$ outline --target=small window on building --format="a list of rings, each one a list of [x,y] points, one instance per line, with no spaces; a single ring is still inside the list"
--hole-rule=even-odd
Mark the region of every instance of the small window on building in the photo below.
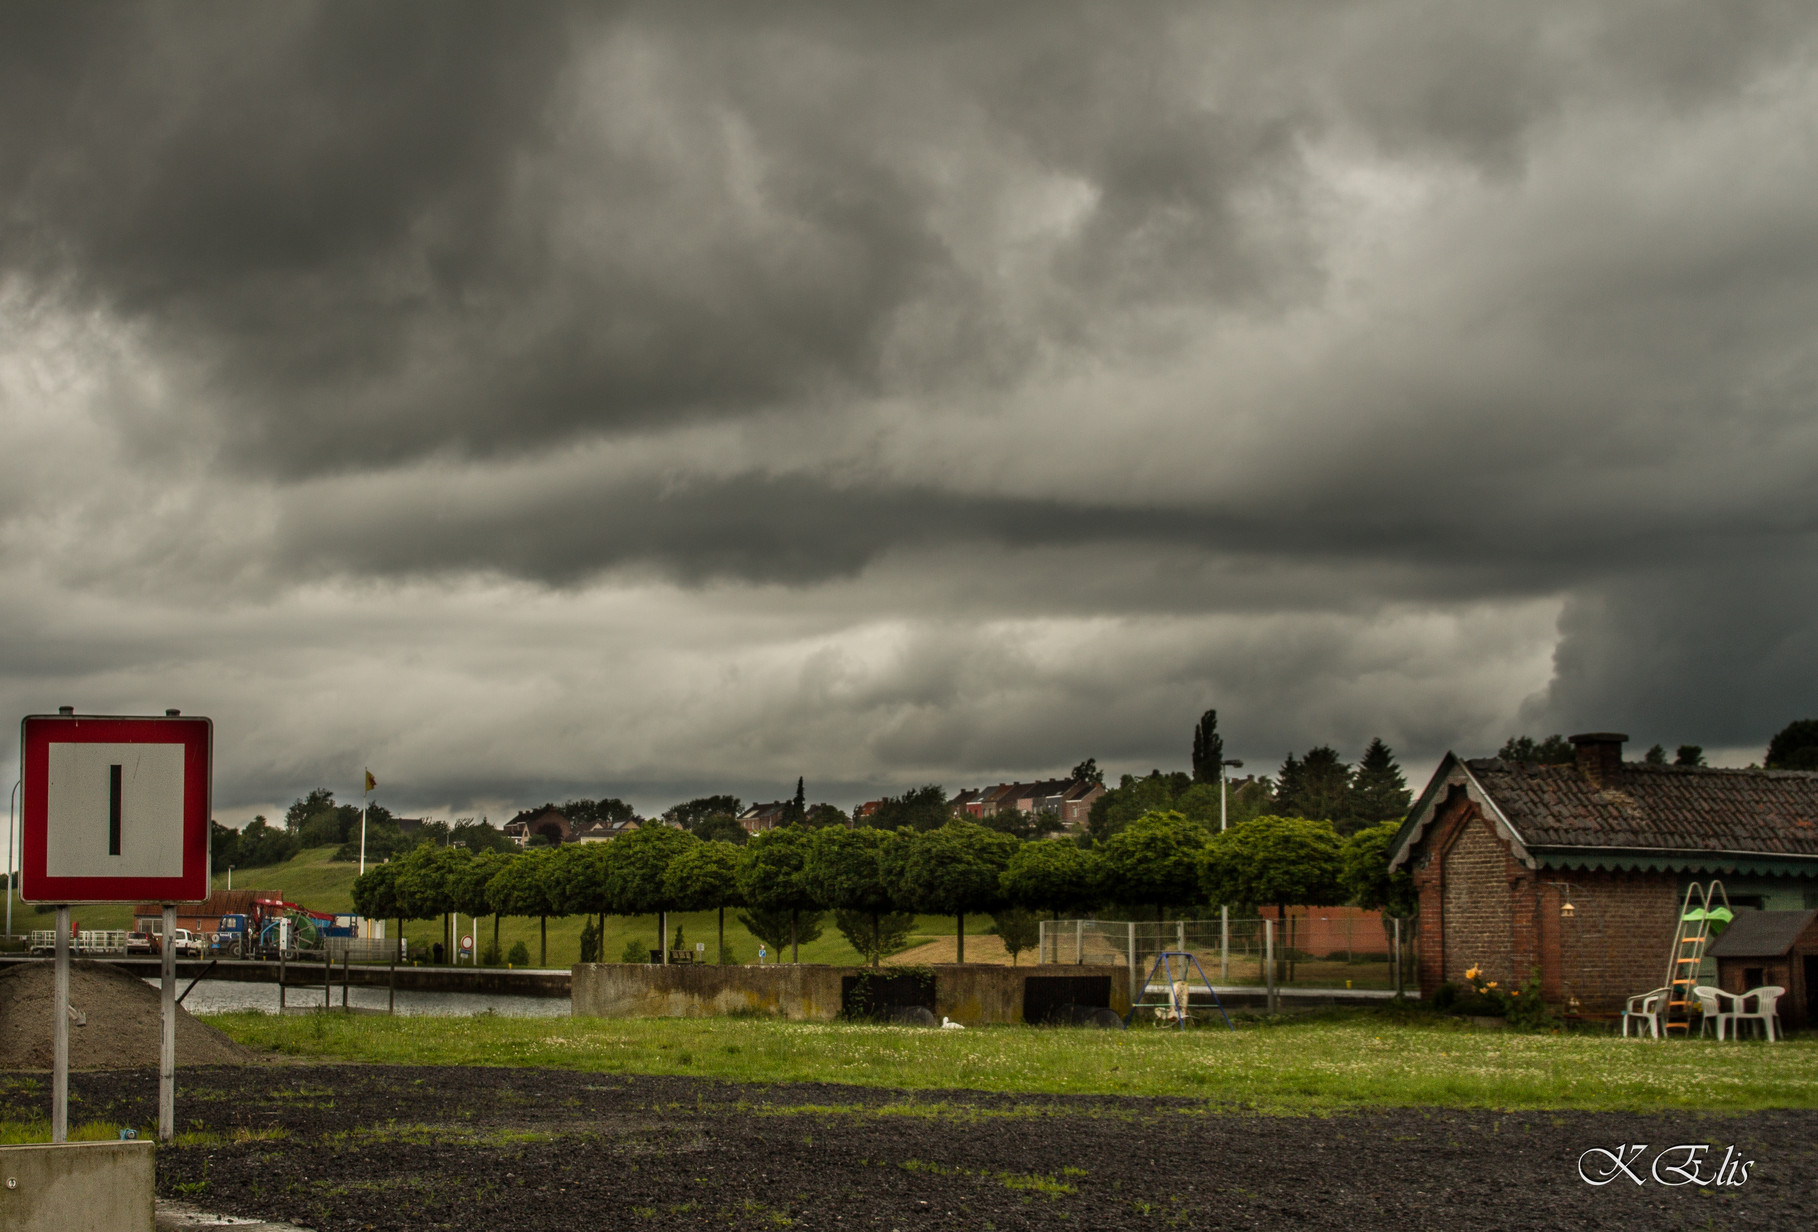
[[[1750,989],[1761,987],[1765,984],[1765,967],[1746,967],[1744,971],[1744,987]]]

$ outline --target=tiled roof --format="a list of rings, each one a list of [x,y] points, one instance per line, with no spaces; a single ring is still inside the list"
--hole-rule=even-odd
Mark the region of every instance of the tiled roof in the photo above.
[[[1817,915],[1818,911],[1747,911],[1738,912],[1735,919],[1709,947],[1707,952],[1714,957],[1767,957],[1785,955]]]
[[[1818,857],[1818,773],[1808,772],[1666,766],[1625,762],[1613,780],[1600,789],[1574,764],[1546,765],[1477,758],[1464,764],[1530,849],[1553,847],[1624,848]]]

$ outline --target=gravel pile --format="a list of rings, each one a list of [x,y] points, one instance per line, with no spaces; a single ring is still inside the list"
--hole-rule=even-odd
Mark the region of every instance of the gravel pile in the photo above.
[[[70,1062],[72,1069],[113,1069],[158,1066],[161,1041],[161,1009],[158,990],[135,976],[100,963],[76,961],[71,963],[70,1004],[85,1022],[81,1026],[73,1019],[70,1026]],[[15,964],[0,973],[0,1070],[49,1069],[52,1064],[52,1004],[54,996],[54,969],[50,962]],[[181,1066],[241,1064],[254,1058],[254,1054],[178,1006],[176,1062]]]

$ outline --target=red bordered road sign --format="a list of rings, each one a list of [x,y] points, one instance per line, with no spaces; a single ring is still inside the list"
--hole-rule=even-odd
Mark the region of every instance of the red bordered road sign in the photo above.
[[[26,716],[21,725],[22,899],[39,903],[152,902],[200,902],[208,897],[212,774],[212,723],[208,718],[181,716],[140,717],[61,715]]]

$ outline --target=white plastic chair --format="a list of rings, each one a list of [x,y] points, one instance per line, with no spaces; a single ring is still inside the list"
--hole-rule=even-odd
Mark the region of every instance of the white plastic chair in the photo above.
[[[1629,998],[1622,1016],[1622,1035],[1628,1037],[1631,1019],[1639,1020],[1646,1023],[1649,1035],[1656,1039],[1660,1037],[1660,1013],[1669,992],[1668,988],[1660,988]]]
[[[1696,986],[1693,991],[1702,1006],[1701,1035],[1715,1023],[1717,1040],[1722,1041],[1726,1036],[1726,1026],[1733,1037],[1736,1014],[1739,1007],[1739,997],[1712,986]]]
[[[1776,1012],[1777,999],[1786,992],[1783,986],[1763,986],[1744,992],[1738,1000],[1734,1019],[1739,1032],[1743,1020],[1755,1020],[1762,1024],[1766,1039],[1771,1042],[1778,1039]],[[1754,1011],[1748,1011],[1743,1008],[1752,998],[1756,1007]]]

